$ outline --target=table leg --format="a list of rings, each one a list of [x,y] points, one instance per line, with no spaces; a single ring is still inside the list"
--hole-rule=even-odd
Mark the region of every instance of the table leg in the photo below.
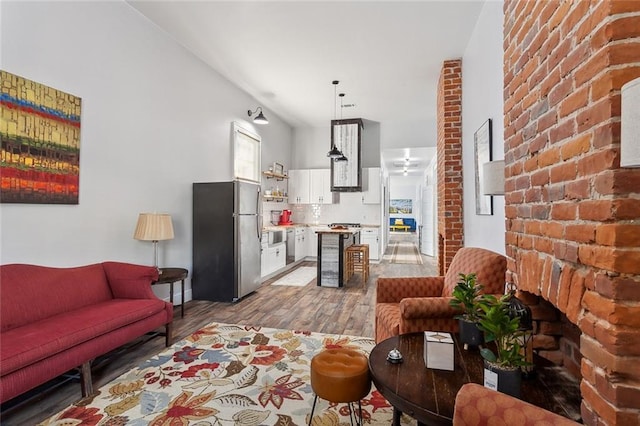
[[[402,412],[396,408],[394,406],[393,411],[393,416],[392,425],[395,426],[400,426],[400,419],[402,415]]]
[[[184,318],[184,279],[182,279],[181,282],[181,318]]]
[[[171,282],[170,285],[170,302],[173,306],[174,287],[174,282]]]

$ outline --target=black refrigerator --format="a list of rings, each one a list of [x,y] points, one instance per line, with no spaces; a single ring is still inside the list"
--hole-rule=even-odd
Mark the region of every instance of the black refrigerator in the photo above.
[[[193,183],[193,261],[192,290],[194,299],[227,302],[234,302],[254,291],[260,286],[262,215],[260,209],[260,185],[239,181],[228,182],[200,183]]]

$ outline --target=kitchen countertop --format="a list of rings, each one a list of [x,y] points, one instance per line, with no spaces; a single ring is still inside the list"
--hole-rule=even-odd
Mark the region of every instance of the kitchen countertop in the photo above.
[[[288,225],[275,225],[271,224],[262,227],[264,231],[275,230],[280,230],[284,228],[297,227],[303,226],[310,227],[325,227],[329,229],[328,224],[319,224],[297,223],[293,223]],[[361,224],[361,228],[380,228],[380,225],[368,224]]]
[[[325,230],[318,230],[314,231],[317,233],[332,234],[354,234],[360,232],[360,228],[353,227],[342,229],[332,229],[327,227],[327,229]]]

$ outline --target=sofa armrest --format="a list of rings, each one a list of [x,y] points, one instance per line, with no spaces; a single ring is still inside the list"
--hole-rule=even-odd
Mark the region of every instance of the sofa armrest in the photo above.
[[[449,303],[452,298],[450,297],[418,297],[416,298],[406,298],[400,301],[400,311],[402,318],[407,319],[430,318],[452,318],[456,315],[461,314],[463,310],[452,307]]]
[[[399,303],[402,299],[412,297],[436,297],[441,296],[444,283],[444,277],[439,276],[435,277],[412,277],[390,278],[378,278],[377,282],[376,297],[376,303]]]
[[[456,397],[454,410],[453,425],[480,424],[518,424],[524,426],[533,426],[539,424],[546,424],[558,426],[574,426],[579,424],[569,419],[518,399],[474,383],[467,383],[461,387]]]
[[[154,267],[115,262],[103,262],[102,264],[114,298],[137,299],[158,299],[151,289],[151,283],[158,279],[158,270]]]

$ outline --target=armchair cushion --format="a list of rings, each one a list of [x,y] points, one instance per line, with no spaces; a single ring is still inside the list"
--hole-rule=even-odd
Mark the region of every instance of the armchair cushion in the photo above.
[[[377,282],[375,327],[377,343],[395,335],[428,330],[450,332],[458,332],[458,321],[452,318],[461,312],[451,307],[449,303],[460,273],[476,273],[478,282],[483,285],[485,293],[498,294],[503,293],[506,270],[506,257],[485,249],[468,247],[458,250],[445,276],[422,277],[379,278]]]
[[[540,425],[573,426],[579,424],[571,420],[518,399],[473,383],[466,383],[459,391],[455,400],[453,426],[475,426],[492,424],[530,426]]]
[[[407,319],[429,318],[452,317],[461,313],[462,311],[449,305],[451,297],[413,297],[411,298],[406,298],[401,300],[399,306],[400,313],[402,318]]]
[[[380,278],[377,280],[376,297],[376,303],[398,303],[403,299],[410,297],[437,297],[442,295],[444,283],[444,277],[404,277],[400,278]]]

